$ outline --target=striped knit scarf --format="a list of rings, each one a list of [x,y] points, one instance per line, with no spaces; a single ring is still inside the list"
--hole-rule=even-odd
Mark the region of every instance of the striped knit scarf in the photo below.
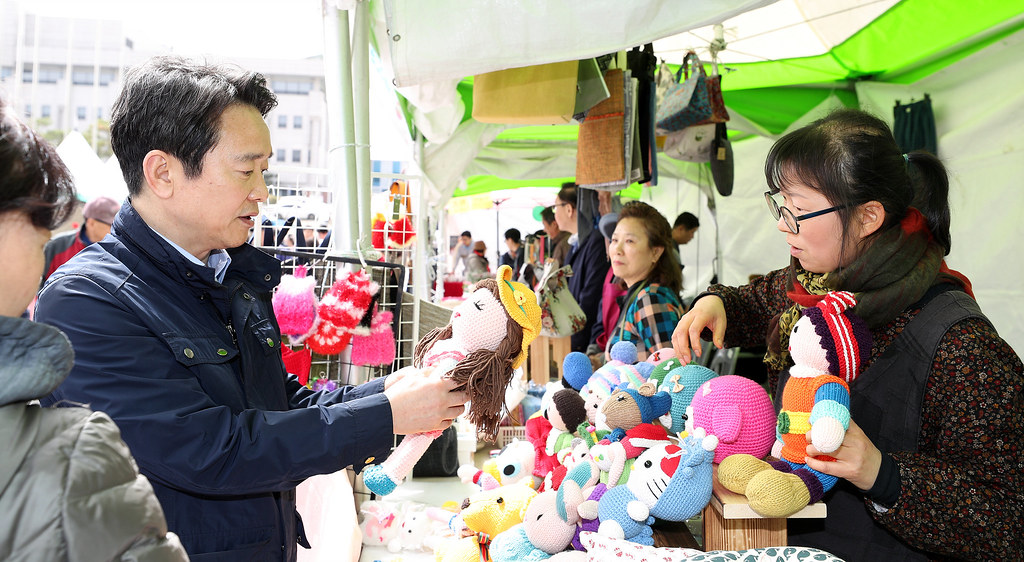
[[[958,272],[948,269],[943,259],[944,250],[933,238],[921,213],[916,209],[910,208],[898,228],[892,228],[880,234],[863,253],[849,265],[833,272],[823,274],[807,272],[800,267],[797,260],[793,260],[790,269],[790,290],[786,293],[795,304],[773,319],[765,362],[774,371],[782,371],[789,363],[788,341],[792,329],[805,307],[814,306],[828,291],[843,290],[856,294],[857,304],[852,310],[874,329],[889,322],[909,306],[921,299],[931,286],[941,283],[956,283],[973,297],[969,280]]]

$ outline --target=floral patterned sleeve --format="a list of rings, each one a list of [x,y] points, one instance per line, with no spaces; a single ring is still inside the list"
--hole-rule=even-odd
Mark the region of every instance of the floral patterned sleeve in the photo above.
[[[883,512],[872,510],[874,517],[889,530],[915,547],[964,559],[991,560],[1024,560],[1024,445],[1024,366],[1016,353],[981,319],[968,319],[953,326],[945,336],[934,357],[923,406],[919,452],[890,453],[897,463],[901,480],[901,495],[891,509]]]
[[[710,294],[721,298],[725,306],[727,322],[725,340],[725,347],[750,346],[764,345],[770,322],[774,316],[793,304],[786,295],[788,279],[788,268],[774,271],[743,286],[733,287],[718,284],[710,286],[698,299]]]

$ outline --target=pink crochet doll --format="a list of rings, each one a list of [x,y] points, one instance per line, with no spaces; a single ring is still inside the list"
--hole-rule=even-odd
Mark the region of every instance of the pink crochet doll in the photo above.
[[[431,331],[417,345],[414,351],[414,368],[432,366],[444,376],[454,379],[466,387],[470,395],[470,408],[467,419],[476,425],[478,432],[495,439],[504,401],[504,393],[514,370],[525,361],[529,345],[540,331],[540,311],[535,295],[526,285],[511,281],[513,273],[509,266],[498,268],[496,279],[481,280],[471,295],[455,309],[449,326]],[[391,493],[403,479],[441,431],[407,435],[384,463],[368,467],[363,473],[364,484],[374,493],[384,495]]]

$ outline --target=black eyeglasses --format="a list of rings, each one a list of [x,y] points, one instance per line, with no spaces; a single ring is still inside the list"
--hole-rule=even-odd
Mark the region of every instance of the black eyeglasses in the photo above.
[[[799,221],[816,217],[846,208],[845,205],[831,207],[826,209],[805,214],[798,216],[794,215],[791,210],[784,206],[780,206],[773,196],[778,192],[766,191],[764,194],[767,204],[772,215],[777,222],[781,217],[788,228],[793,234],[799,234]]]

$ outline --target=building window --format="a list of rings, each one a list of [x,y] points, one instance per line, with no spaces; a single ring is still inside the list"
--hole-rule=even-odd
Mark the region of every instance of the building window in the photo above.
[[[72,72],[72,83],[76,85],[92,85],[94,81],[92,69],[79,68],[75,67]]]
[[[103,109],[102,107],[98,107],[97,110],[97,114],[96,116],[97,120],[103,119]]]
[[[303,124],[303,119],[301,115],[295,115],[293,118],[293,128],[297,129],[301,129]]]
[[[30,104],[26,104],[25,107],[24,114],[25,118],[31,118],[32,116],[32,109]]]
[[[278,128],[286,128],[287,126],[287,116],[283,115],[279,115],[278,118]]]
[[[42,105],[41,108],[41,117],[46,118],[52,117],[51,116],[51,106],[49,105]]]
[[[292,151],[292,162],[297,163],[301,163],[302,157],[302,151],[298,149]]]
[[[85,120],[86,118],[86,111],[87,111],[85,106],[78,106],[76,110],[76,115],[78,120]]]
[[[274,80],[271,85],[272,90],[277,94],[289,94],[308,95],[312,89],[313,85],[311,81],[305,80]]]
[[[282,149],[278,149],[276,152],[276,161],[279,162],[285,162],[286,160],[286,150]]]

